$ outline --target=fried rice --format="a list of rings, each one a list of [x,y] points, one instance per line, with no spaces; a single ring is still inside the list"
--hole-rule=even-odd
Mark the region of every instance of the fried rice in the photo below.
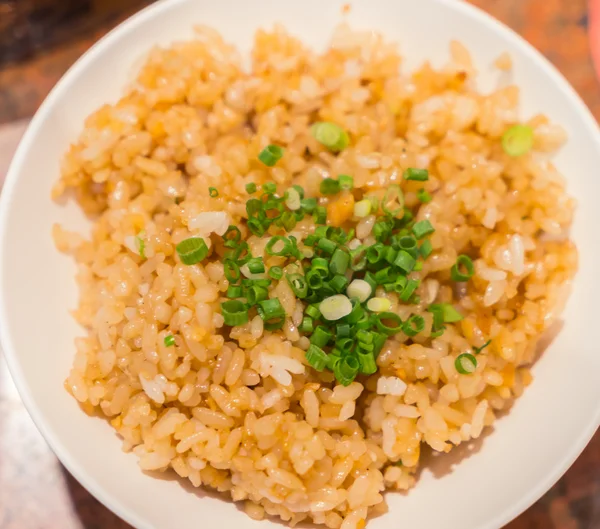
[[[575,206],[549,156],[567,140],[563,129],[540,114],[522,122],[517,111],[519,88],[503,84],[487,95],[476,91],[476,69],[466,48],[452,41],[449,64],[437,70],[427,63],[414,72],[404,72],[396,45],[373,33],[338,27],[326,52],[314,53],[279,27],[256,33],[250,69],[243,68],[241,54],[210,28],[199,28],[192,40],[152,50],[136,80],[118,102],[105,105],[87,119],[81,135],[65,155],[53,197],[73,196],[93,221],[90,239],[54,226],[56,246],[76,259],[81,299],[74,316],[86,331],[76,342],[75,361],[64,385],[86,412],[103,414],[145,471],[173,471],[197,487],[210,487],[242,503],[251,518],[278,517],[293,525],[305,520],[336,529],[362,528],[369,513],[385,511],[384,491],[412,488],[423,448],[443,453],[476,438],[525,391],[541,334],[559,317],[577,266],[577,251],[567,234]],[[224,226],[236,225],[253,256],[262,258],[267,268],[294,266],[293,260],[264,252],[269,239],[282,231],[273,224],[261,237],[248,230],[247,184],[262,185],[274,182],[280,197],[294,184],[326,210],[329,226],[355,229],[356,245],[375,245],[376,212],[357,218],[353,207],[367,196],[380,197],[394,184],[402,188],[405,209],[436,227],[430,238],[432,253],[410,276],[419,282],[411,304],[378,285],[377,293],[403,321],[412,314],[423,317],[425,331],[411,337],[402,332],[389,336],[376,359],[378,371],[342,385],[331,370],[315,370],[305,355],[311,340],[300,330],[308,303],[298,298],[285,277],[269,282],[268,298],[278,299],[286,314],[281,328],[270,331],[255,310],[242,325],[226,326],[222,309],[230,284],[224,266]],[[519,157],[508,156],[501,147],[504,131],[520,122],[533,129],[533,149]],[[348,132],[349,146],[333,153],[310,135],[315,122],[333,122]],[[191,237],[202,237],[210,253],[202,262],[186,266],[177,254],[177,244]],[[459,321],[446,323],[444,333],[433,333],[429,305],[450,304],[462,315]],[[354,188],[333,196],[320,194],[322,180],[350,174]],[[312,251],[304,242],[317,228],[308,215],[291,230],[304,257]],[[475,272],[467,282],[452,281],[452,268],[461,254],[471,255]],[[257,156],[270,144],[282,146],[284,155],[272,168],[261,163]],[[466,374],[457,369],[458,356],[476,353],[476,370]],[[406,168],[428,169],[428,181],[404,180]],[[510,70],[510,57],[501,56],[497,69]]]

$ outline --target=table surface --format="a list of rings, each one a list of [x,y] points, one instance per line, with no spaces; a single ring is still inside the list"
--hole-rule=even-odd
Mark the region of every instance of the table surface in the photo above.
[[[0,356],[0,529],[126,529],[130,527],[97,502],[62,466],[50,450],[28,416],[7,371],[4,361]],[[588,44],[588,16],[586,0],[469,0],[474,4],[490,13],[514,29],[541,51],[557,66],[582,96],[596,117],[600,119],[600,89],[595,75]],[[62,74],[99,36],[126,15],[122,14],[105,18],[101,27],[84,38],[76,39],[26,63],[0,70],[0,174],[4,175],[12,153],[30,117],[46,94]],[[600,433],[597,433],[584,452],[560,481],[534,505],[504,529],[600,529]]]

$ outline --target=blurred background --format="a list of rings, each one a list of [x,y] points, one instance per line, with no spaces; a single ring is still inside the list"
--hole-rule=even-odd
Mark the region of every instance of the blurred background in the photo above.
[[[136,11],[149,4],[151,0],[0,0],[0,186],[13,152],[29,120],[52,87],[77,58],[105,33]],[[0,352],[0,529],[126,529],[130,528],[97,502],[66,472],[47,446],[26,412],[13,385]],[[467,0],[510,26],[544,54],[567,78],[583,98],[597,119],[600,119],[600,89],[594,62],[600,63],[600,0],[539,0]],[[566,475],[538,502],[505,529],[600,529],[600,432],[594,439]]]

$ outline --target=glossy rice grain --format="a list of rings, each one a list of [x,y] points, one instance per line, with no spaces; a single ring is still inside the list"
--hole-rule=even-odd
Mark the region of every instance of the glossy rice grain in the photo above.
[[[105,105],[87,119],[80,137],[65,155],[55,197],[72,194],[94,222],[90,240],[54,226],[55,245],[77,260],[81,300],[74,316],[85,329],[75,343],[74,363],[64,385],[85,410],[105,415],[144,470],[173,471],[196,486],[226,492],[256,520],[271,515],[293,524],[306,520],[335,529],[362,529],[369,513],[385,511],[383,491],[413,487],[423,445],[441,453],[481,435],[500,411],[507,410],[531,381],[528,366],[535,360],[538,338],[561,314],[577,264],[577,252],[567,235],[575,205],[549,155],[565,141],[564,131],[543,116],[518,116],[518,88],[508,85],[486,95],[474,91],[475,68],[465,47],[452,42],[449,63],[439,71],[426,64],[416,72],[403,71],[396,46],[371,33],[354,33],[343,27],[335,32],[330,51],[318,56],[279,28],[257,33],[250,72],[242,70],[239,53],[208,28],[199,29],[195,40],[153,50],[132,88],[118,103]],[[259,316],[229,331],[219,310],[228,286],[222,263],[222,233],[230,222],[239,226],[254,256],[264,256],[267,267],[284,265],[282,258],[263,253],[268,238],[250,235],[244,224],[247,183],[275,182],[281,194],[293,183],[303,186],[308,196],[317,196],[322,178],[353,175],[356,190],[320,200],[334,226],[353,221],[354,202],[362,190],[381,194],[393,182],[402,184],[408,208],[418,208],[417,190],[424,187],[434,199],[418,209],[417,220],[429,219],[436,229],[431,238],[433,252],[418,273],[420,305],[403,306],[395,293],[378,292],[404,320],[412,313],[421,314],[431,328],[430,302],[452,302],[466,317],[433,341],[427,330],[411,339],[400,333],[387,342],[377,360],[380,371],[344,387],[336,384],[332,373],[314,371],[303,357],[309,341],[298,332],[304,306],[285,281],[274,281],[269,296],[279,298],[288,318],[280,331],[267,332]],[[317,121],[333,121],[349,133],[350,146],[338,154],[329,153],[310,136],[310,126]],[[509,158],[500,147],[503,131],[521,121],[534,129],[534,149],[520,158]],[[210,256],[200,264],[185,266],[175,255],[175,245],[192,235],[206,238]],[[460,253],[476,254],[474,278],[461,285],[450,281],[450,270]],[[473,375],[456,372],[455,359],[488,341]],[[257,154],[269,144],[282,145],[286,154],[272,169],[260,164]],[[373,244],[373,216],[359,221],[356,234],[363,243]],[[402,181],[402,172],[409,167],[430,169],[428,182]],[[293,230],[299,241],[315,229],[308,217]],[[509,70],[511,58],[503,56],[496,66]],[[164,346],[167,335],[175,336],[175,346]],[[218,198],[209,197],[209,186],[218,189]],[[144,240],[143,257],[136,236]]]

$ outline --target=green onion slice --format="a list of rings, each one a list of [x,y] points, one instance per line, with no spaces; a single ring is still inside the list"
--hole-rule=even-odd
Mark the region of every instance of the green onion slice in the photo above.
[[[412,231],[416,238],[420,240],[431,234],[435,232],[435,230],[429,220],[421,220],[423,221],[416,222],[413,227]]]
[[[463,254],[458,257],[456,263],[452,266],[451,271],[451,277],[453,281],[460,282],[468,281],[475,273],[475,268],[473,262],[469,256]]]
[[[511,127],[504,132],[501,140],[502,148],[506,154],[512,157],[518,157],[524,155],[532,149],[534,141],[534,133],[532,128],[526,125],[517,124]]]
[[[182,241],[176,246],[176,250],[182,262],[187,265],[192,265],[198,263],[207,257],[209,251],[204,239],[197,237],[192,237]]]
[[[400,186],[396,184],[392,184],[387,188],[381,204],[383,212],[392,217],[396,217],[403,211],[404,205],[404,195]]]
[[[165,347],[170,347],[174,345],[175,345],[175,339],[173,335],[166,335],[164,339],[164,343]]]
[[[423,317],[418,315],[412,315],[404,322],[403,327],[403,331],[407,336],[411,337],[415,336],[424,330],[425,326],[425,321]]]
[[[331,321],[336,321],[348,315],[352,312],[352,304],[349,298],[342,294],[338,294],[327,298],[320,303],[319,309],[324,319]]]
[[[346,148],[349,144],[349,136],[341,127],[333,123],[327,122],[317,122],[311,126],[311,135],[320,143],[333,152],[338,152]]]
[[[215,198],[219,196],[219,192],[218,191],[215,187],[209,187],[209,195],[211,198]]]
[[[474,373],[477,367],[477,360],[473,354],[465,353],[458,356],[455,361],[455,367],[457,371],[461,374],[470,374]]]
[[[483,351],[482,350],[489,346],[492,341],[491,339],[490,339],[480,347],[473,347],[473,350],[475,354],[479,354]]]
[[[308,348],[305,354],[306,359],[313,368],[318,371],[323,371],[327,364],[327,354],[319,347],[313,344],[311,344]]]
[[[374,319],[376,326],[378,330],[386,335],[390,336],[402,331],[403,323],[400,317],[396,314],[392,312],[383,312],[376,315]]]
[[[405,170],[403,176],[405,180],[420,181],[427,181],[429,178],[429,173],[427,169],[409,168]]]
[[[238,326],[247,323],[249,319],[248,310],[245,305],[245,304],[238,300],[232,300],[221,303],[221,312],[224,319],[224,323],[229,326]]]
[[[334,372],[337,379],[342,385],[346,386],[350,385],[358,373],[360,366],[359,360],[354,356],[348,355],[341,358],[341,360],[335,365]]]
[[[340,185],[339,181],[332,178],[326,178],[321,181],[320,190],[321,194],[326,195],[332,195],[338,193],[340,190]]]
[[[275,165],[283,156],[284,151],[282,147],[274,144],[269,145],[259,153],[258,158],[265,166],[271,167]]]
[[[306,297],[308,293],[308,284],[306,279],[303,275],[299,274],[289,274],[285,276],[289,285],[294,293],[298,298],[302,299]]]

